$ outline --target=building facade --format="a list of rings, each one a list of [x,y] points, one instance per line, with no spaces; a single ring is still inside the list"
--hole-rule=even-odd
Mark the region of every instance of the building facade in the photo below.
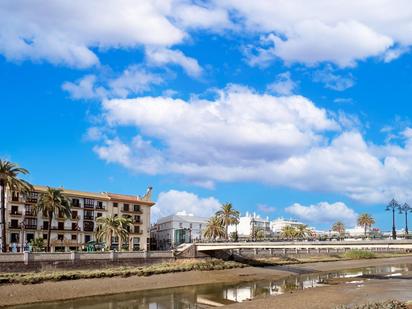
[[[300,226],[305,224],[294,219],[285,219],[281,217],[271,221],[271,229],[274,236],[279,236],[281,232],[284,227],[292,227],[296,228]]]
[[[95,234],[97,229],[96,218],[103,216],[129,216],[133,222],[133,226],[129,228],[129,239],[121,246],[130,250],[147,250],[150,239],[150,208],[155,204],[151,199],[151,187],[143,197],[110,193],[92,193],[65,189],[61,189],[70,202],[71,208],[71,218],[66,218],[59,214],[51,223],[51,251],[63,251],[80,250],[85,247],[88,242],[96,240]],[[35,213],[35,206],[41,194],[48,189],[44,186],[34,186],[34,191],[24,195],[14,192],[6,191],[6,213],[7,243],[11,251],[18,251],[33,239],[40,238],[47,240],[48,220],[42,213]],[[117,249],[119,239],[113,238],[113,247]]]
[[[246,238],[252,238],[253,233],[260,230],[264,232],[264,237],[270,237],[271,233],[270,228],[270,223],[269,218],[263,218],[255,213],[246,212],[245,216],[240,216],[238,225],[230,225],[228,229],[229,234],[234,233],[232,232],[237,232],[239,239]]]
[[[209,218],[200,217],[184,213],[178,213],[176,214],[158,219],[156,224],[152,228],[151,236],[158,250],[169,250],[178,246],[183,243],[191,243],[192,241],[201,240],[203,237],[203,232]]]

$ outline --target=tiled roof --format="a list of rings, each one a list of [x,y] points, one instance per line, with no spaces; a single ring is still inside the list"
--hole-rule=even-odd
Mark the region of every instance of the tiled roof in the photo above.
[[[137,203],[149,205],[154,205],[155,203],[151,201],[145,201],[141,200],[138,196],[130,195],[119,194],[111,193],[107,193],[111,200],[125,202]]]

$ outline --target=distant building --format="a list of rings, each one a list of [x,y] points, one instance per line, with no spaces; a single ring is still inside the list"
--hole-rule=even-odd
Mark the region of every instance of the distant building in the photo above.
[[[279,235],[283,228],[288,226],[295,227],[299,227],[297,226],[305,224],[294,219],[285,219],[281,217],[271,221],[270,227],[273,234],[275,236]]]
[[[208,218],[196,216],[183,212],[158,219],[156,224],[152,227],[151,234],[153,241],[156,245],[156,249],[161,250],[169,250],[183,243],[189,243],[196,240],[201,240],[203,236],[203,232],[207,224]]]
[[[263,230],[265,234],[265,237],[269,237],[271,234],[270,226],[270,222],[268,217],[264,218],[261,217],[255,213],[251,214],[251,213],[246,212],[245,216],[240,216],[238,225],[233,225],[229,226],[228,230],[229,234],[237,231],[239,238],[252,238],[252,231]]]

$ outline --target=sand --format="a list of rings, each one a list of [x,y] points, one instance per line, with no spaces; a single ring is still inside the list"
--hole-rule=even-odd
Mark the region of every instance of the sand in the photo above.
[[[330,271],[344,269],[393,264],[412,263],[412,257],[404,257],[368,260],[350,261],[323,262],[283,266],[267,269],[251,267],[214,271],[196,271],[156,275],[148,277],[131,277],[125,278],[117,277],[54,282],[46,282],[38,284],[26,285],[17,284],[0,286],[0,306],[12,305],[39,302],[65,300],[83,297],[113,294],[127,292],[214,283],[221,283],[263,280],[275,280],[299,273],[307,273],[321,271]],[[412,284],[405,280],[391,280],[391,289],[386,288],[387,282],[373,282],[364,285],[363,289],[358,289],[348,285],[331,286],[294,292],[293,297],[289,294],[273,297],[269,297],[232,305],[230,307],[239,308],[334,308],[333,304],[344,304],[354,302],[360,302],[364,300],[396,298],[405,294],[394,293],[404,288],[411,292]],[[412,295],[407,299],[412,299]]]

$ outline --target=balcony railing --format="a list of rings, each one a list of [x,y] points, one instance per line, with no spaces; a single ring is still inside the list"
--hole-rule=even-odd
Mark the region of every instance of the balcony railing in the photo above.
[[[93,209],[94,209],[94,204],[84,204],[84,208]]]
[[[139,220],[133,220],[133,224],[142,224],[143,223],[141,219],[137,219]]]
[[[93,232],[94,230],[94,228],[93,227],[89,227],[85,226],[84,229],[85,232]]]
[[[25,224],[25,229],[37,229],[37,225],[31,224]]]
[[[11,229],[20,229],[20,228],[19,224],[11,224],[10,222],[9,227]]]
[[[10,214],[14,216],[20,216],[23,214],[19,211],[10,211]]]
[[[36,213],[32,210],[25,210],[25,216],[36,216]]]
[[[94,216],[92,215],[84,215],[84,220],[94,220]]]

